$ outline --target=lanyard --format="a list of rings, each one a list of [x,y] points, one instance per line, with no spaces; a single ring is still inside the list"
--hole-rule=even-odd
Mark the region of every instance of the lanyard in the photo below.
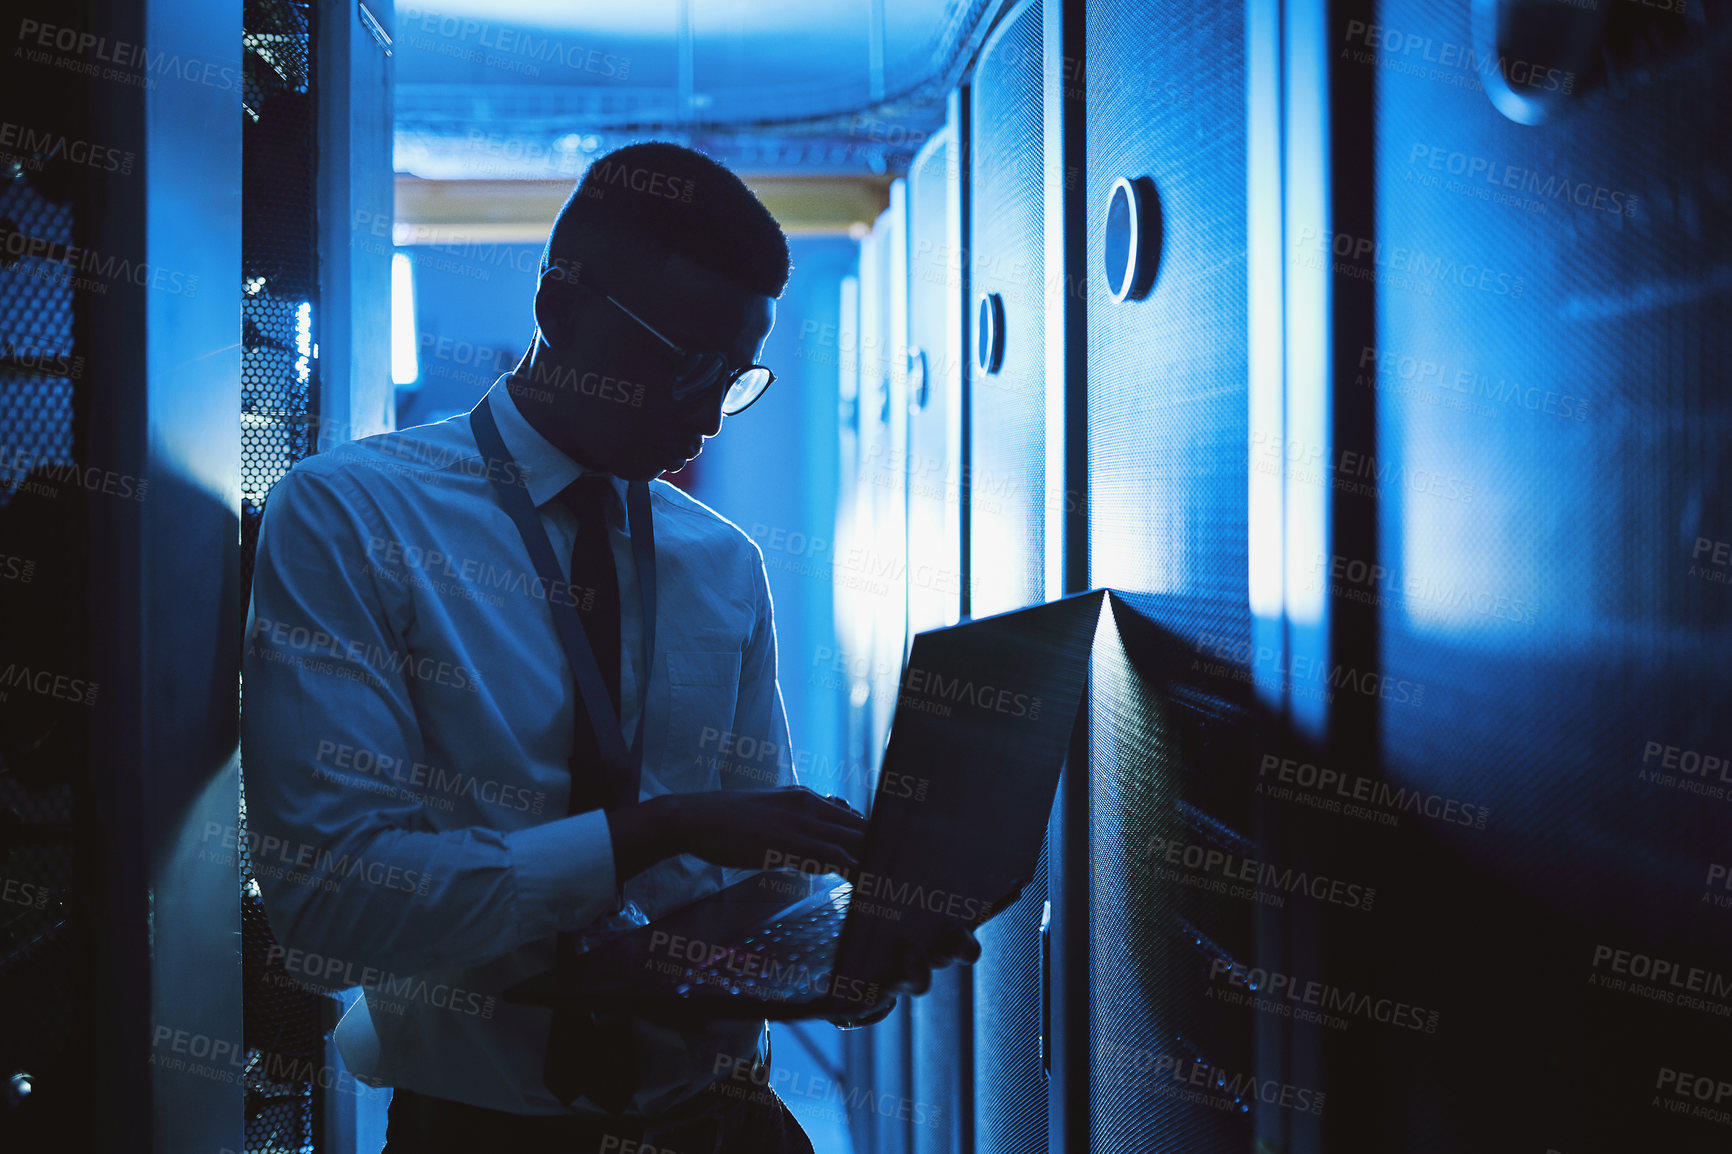
[[[644,734],[648,710],[640,707],[640,721],[628,752],[621,719],[615,714],[600,669],[571,601],[553,596],[553,590],[565,583],[545,528],[500,433],[486,397],[472,412],[471,425],[479,448],[490,461],[489,476],[502,505],[515,524],[537,572],[549,592],[548,602],[557,632],[595,733],[615,804],[637,800],[640,786]],[[628,512],[642,608],[643,671],[639,697],[646,705],[654,647],[656,604],[654,538],[647,481],[631,481],[628,486]]]

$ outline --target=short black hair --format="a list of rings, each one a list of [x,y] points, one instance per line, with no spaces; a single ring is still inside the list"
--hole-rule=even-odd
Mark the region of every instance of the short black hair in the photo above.
[[[680,255],[759,294],[777,298],[786,286],[791,265],[786,237],[778,223],[750,189],[732,172],[703,153],[669,142],[645,142],[625,146],[595,159],[559,212],[543,254],[541,270],[581,264],[576,241],[594,230],[658,252]]]

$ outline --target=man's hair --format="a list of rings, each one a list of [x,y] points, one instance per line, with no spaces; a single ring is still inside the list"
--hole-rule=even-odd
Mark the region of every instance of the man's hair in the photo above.
[[[581,274],[580,237],[606,245],[682,256],[759,294],[776,297],[785,289],[791,263],[786,238],[777,222],[749,188],[735,174],[702,153],[666,141],[627,145],[595,160],[563,206],[551,232],[542,260],[541,269],[574,267]]]

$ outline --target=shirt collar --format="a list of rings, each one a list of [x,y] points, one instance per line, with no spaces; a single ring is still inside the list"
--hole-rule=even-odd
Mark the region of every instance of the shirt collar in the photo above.
[[[529,424],[517,408],[506,386],[510,374],[504,374],[496,381],[487,394],[504,446],[525,473],[525,486],[537,508],[553,500],[579,476],[594,474],[607,475],[616,497],[611,516],[615,526],[625,527],[624,494],[625,480],[585,466],[557,448]]]

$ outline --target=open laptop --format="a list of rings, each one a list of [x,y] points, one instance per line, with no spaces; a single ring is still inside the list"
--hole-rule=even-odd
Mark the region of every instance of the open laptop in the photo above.
[[[952,925],[974,929],[1013,903],[1032,876],[1086,682],[1090,651],[1105,592],[1093,591],[916,635],[902,680],[858,869],[849,877],[787,869],[759,873],[577,956],[573,964],[547,972],[504,991],[508,1002],[629,1011],[642,1017],[675,1021],[862,1016],[881,996],[897,939],[905,937],[932,949]]]

